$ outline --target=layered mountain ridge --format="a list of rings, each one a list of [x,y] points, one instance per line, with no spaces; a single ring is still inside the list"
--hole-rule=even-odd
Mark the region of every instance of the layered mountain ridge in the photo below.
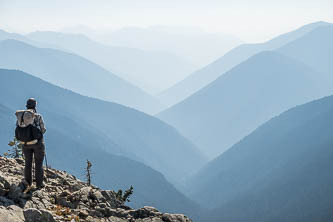
[[[141,110],[147,113],[155,113],[164,108],[157,100],[140,89],[120,78],[119,77],[94,63],[84,58],[74,54],[48,48],[38,48],[20,41],[11,40],[4,40],[0,42],[0,68],[16,69],[31,73],[37,77],[56,85],[74,91],[83,95],[106,100],[124,105]]]
[[[174,126],[185,136],[190,139],[204,152],[212,158],[223,152],[259,126],[273,117],[290,108],[323,96],[328,95],[332,91],[330,86],[333,81],[325,74],[316,71],[303,63],[276,52],[268,51],[257,54],[220,77],[209,85],[187,99],[159,114],[158,117]]]
[[[241,63],[258,53],[269,50],[275,50],[303,36],[319,27],[333,26],[331,23],[321,22],[316,22],[303,26],[296,30],[276,37],[271,40],[264,43],[250,44],[243,44],[233,49],[215,61],[189,75],[187,78],[161,93],[158,98],[166,105],[171,106],[176,104],[187,98],[196,92],[205,87],[212,82]]]
[[[42,44],[47,44],[56,46],[56,48],[68,50],[84,57],[103,67],[109,71],[114,73],[123,79],[153,95],[173,85],[195,70],[195,67],[184,59],[169,52],[158,50],[145,50],[136,48],[124,47],[117,47],[96,42],[81,34],[69,34],[46,31],[42,32],[41,31],[28,34],[26,37]]]
[[[210,215],[210,219],[203,217],[205,221],[213,222],[224,221],[274,221],[322,221],[327,222],[332,220],[333,216],[331,209],[333,199],[331,189],[333,182],[331,175],[333,169],[332,158],[333,154],[332,149],[333,141],[331,133],[333,126],[332,118],[333,110],[333,97],[329,96],[291,109],[265,123],[259,128],[201,169],[199,173],[190,180],[192,191],[192,197],[198,201],[206,203],[213,208],[206,216]]]

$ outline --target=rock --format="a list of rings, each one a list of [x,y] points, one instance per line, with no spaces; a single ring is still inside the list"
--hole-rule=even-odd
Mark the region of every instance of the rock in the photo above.
[[[64,207],[73,208],[75,208],[73,204],[73,202],[72,204],[69,200],[68,202],[66,197],[58,197],[56,200],[56,204],[60,205]]]
[[[23,210],[15,205],[7,207],[1,206],[0,207],[0,221],[3,222],[22,222],[26,221],[24,219]]]
[[[123,201],[117,200],[115,191],[109,190],[103,190],[93,186],[89,186],[75,177],[63,171],[52,169],[48,169],[47,175],[48,179],[45,187],[39,190],[33,189],[26,194],[22,193],[25,189],[26,185],[22,182],[24,165],[23,161],[16,159],[9,159],[1,157],[0,160],[0,222],[61,222],[65,221],[100,222],[123,222],[127,221],[136,222],[191,222],[191,220],[184,215],[168,214],[164,214],[160,212],[155,208],[147,206],[139,209],[133,209],[123,204]]]
[[[7,197],[8,195],[8,198],[12,200],[17,203],[18,203],[21,197],[22,197],[23,191],[22,187],[18,186],[20,185],[15,184],[11,184],[10,187],[9,191]]]
[[[34,208],[29,208],[25,210],[24,211],[24,217],[26,221],[27,222],[32,222],[36,221],[36,222],[38,221],[39,222],[41,217],[41,212],[38,210]]]
[[[0,197],[0,206],[3,205],[1,206],[6,206],[6,207],[11,205],[15,205],[14,201],[11,200],[6,198],[7,197],[1,196]]]
[[[0,176],[0,196],[4,196],[7,195],[8,191],[9,193],[10,186],[9,182],[4,178]]]
[[[134,217],[136,219],[140,219],[150,217],[159,216],[163,215],[157,209],[152,207],[147,207],[146,205],[146,207],[138,209],[133,211],[128,211],[130,215]]]
[[[56,222],[51,212],[47,210],[43,209],[39,211],[41,211],[41,218],[42,220],[40,221],[45,222]]]
[[[21,158],[15,158],[15,160],[18,164],[22,164],[23,165],[24,164],[24,160]]]
[[[163,221],[168,222],[183,221],[181,222],[186,221],[191,221],[190,219],[183,215],[179,214],[171,214],[165,213],[164,215],[163,213],[162,219]]]
[[[40,210],[33,208],[27,208],[29,209],[24,210],[23,214],[26,222],[55,222],[57,221],[53,218],[52,213],[46,210]]]
[[[117,208],[121,206],[122,205],[121,201],[120,201],[115,198],[115,194],[114,191],[108,190],[102,190],[101,193],[106,200],[107,203],[109,203],[110,207],[115,208]]]
[[[89,216],[89,214],[88,210],[84,209],[80,209],[78,212],[78,216],[81,218],[85,218]]]
[[[91,197],[97,201],[97,202],[101,203],[105,203],[106,201],[106,200],[99,190],[96,190],[91,193]]]

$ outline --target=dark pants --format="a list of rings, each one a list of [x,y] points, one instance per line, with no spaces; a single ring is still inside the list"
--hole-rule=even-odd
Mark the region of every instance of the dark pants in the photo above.
[[[44,174],[43,169],[43,161],[45,153],[45,147],[44,142],[41,141],[36,144],[32,145],[24,145],[23,147],[23,151],[25,159],[25,168],[24,173],[26,182],[30,185],[32,185],[32,163],[33,158],[34,156],[35,167],[35,171],[36,185],[39,186],[43,184],[43,178]]]

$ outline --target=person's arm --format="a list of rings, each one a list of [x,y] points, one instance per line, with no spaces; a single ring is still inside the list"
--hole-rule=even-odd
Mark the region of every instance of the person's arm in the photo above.
[[[39,115],[39,123],[41,131],[43,134],[46,132],[45,124],[43,119],[42,115]]]

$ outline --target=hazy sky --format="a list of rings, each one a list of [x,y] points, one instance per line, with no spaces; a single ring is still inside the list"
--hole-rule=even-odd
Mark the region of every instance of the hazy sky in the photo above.
[[[28,32],[38,30],[56,30],[64,27],[82,24],[96,29],[115,28],[130,26],[148,27],[153,25],[182,26],[196,26],[210,32],[221,32],[236,36],[247,42],[253,42],[262,41],[281,33],[288,31],[308,23],[321,20],[333,23],[333,0],[210,0],[89,0],[0,0],[0,27],[10,31]]]

